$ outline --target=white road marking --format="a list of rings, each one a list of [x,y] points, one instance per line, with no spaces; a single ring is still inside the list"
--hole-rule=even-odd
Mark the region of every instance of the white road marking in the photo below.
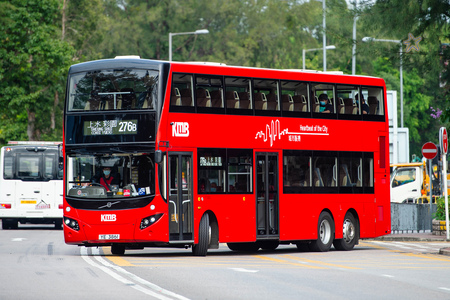
[[[11,241],[14,242],[19,242],[27,240],[26,238],[12,238]]]
[[[89,255],[86,247],[81,247],[80,251],[83,259],[89,264],[94,267],[98,268],[110,276],[126,285],[131,287],[146,294],[161,300],[170,300],[174,299],[189,300],[189,299],[185,297],[164,289],[135,275],[116,265],[110,263],[103,259],[100,255],[98,248],[92,248],[92,255],[98,263],[91,259]],[[120,275],[124,275],[130,278],[130,280]],[[134,283],[137,282],[145,286],[145,287]]]
[[[260,271],[258,270],[252,270],[241,268],[229,268],[229,269],[240,272],[255,273]]]
[[[394,278],[394,276],[392,275],[383,274],[382,276],[390,278]]]
[[[447,291],[450,291],[450,288],[440,287],[439,288],[439,289]]]
[[[372,241],[370,242],[376,244],[389,248],[397,248],[410,251],[415,250],[417,251],[438,252],[439,250],[442,246],[442,244],[429,244],[413,243],[409,243],[394,241],[390,242],[378,241]]]

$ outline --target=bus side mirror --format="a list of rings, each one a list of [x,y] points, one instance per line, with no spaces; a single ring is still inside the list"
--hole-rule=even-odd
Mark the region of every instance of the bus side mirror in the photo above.
[[[155,162],[159,164],[160,163],[162,162],[163,158],[163,154],[161,150],[156,150],[155,153]]]
[[[58,165],[60,170],[63,170],[64,166],[63,168],[64,162],[64,158],[63,157],[59,157],[59,164]]]

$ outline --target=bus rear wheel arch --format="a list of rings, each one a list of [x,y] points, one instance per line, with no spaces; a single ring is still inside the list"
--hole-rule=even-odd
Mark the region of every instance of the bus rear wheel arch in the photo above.
[[[310,250],[318,252],[324,252],[329,251],[333,243],[335,232],[335,228],[334,221],[330,213],[326,211],[322,211],[322,212],[319,216],[317,227],[317,239],[312,241],[309,245]]]
[[[359,240],[359,223],[352,212],[346,212],[342,226],[343,226],[343,239],[336,239],[333,243],[335,249],[340,250],[349,251],[347,250],[352,250]]]

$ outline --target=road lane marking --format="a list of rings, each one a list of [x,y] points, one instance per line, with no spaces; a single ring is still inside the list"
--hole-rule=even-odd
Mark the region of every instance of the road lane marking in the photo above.
[[[98,248],[92,248],[92,255],[98,263],[95,262],[89,255],[86,247],[81,247],[80,252],[83,259],[90,265],[94,267],[98,268],[110,276],[119,281],[141,292],[161,300],[171,300],[175,299],[186,300],[190,300],[185,297],[164,289],[155,284],[151,283],[132,273],[131,273],[120,267],[112,264],[103,259],[100,255]],[[135,281],[145,286],[144,287],[135,283]],[[124,275],[130,278],[130,280],[120,275]]]
[[[279,263],[286,264],[290,265],[303,267],[317,269],[324,269],[326,268],[318,266],[314,266],[304,263],[296,263],[284,260],[274,258],[260,255],[256,255],[252,257],[254,257],[259,259],[266,260]]]
[[[338,264],[328,263],[322,261],[312,260],[304,258],[302,258],[290,255],[283,255],[283,257],[286,257],[291,259],[296,260],[303,262],[311,263],[321,265],[339,268],[348,269],[362,269],[360,268],[347,266]]]
[[[433,260],[441,261],[450,262],[450,260],[449,258],[439,257],[441,256],[436,256],[432,254],[421,254],[405,253],[405,255],[414,257],[425,258]]]
[[[363,246],[371,247],[372,248],[385,250],[388,249],[386,246],[382,246],[374,244],[372,244],[376,242],[374,241],[370,242],[366,242],[360,241],[360,245]]]
[[[14,242],[19,242],[27,240],[27,238],[12,238],[11,241]]]
[[[252,270],[241,268],[229,268],[229,269],[240,272],[255,273],[260,271],[258,270]]]
[[[136,266],[123,258],[118,256],[109,256],[106,258],[116,265],[119,266],[123,267]]]

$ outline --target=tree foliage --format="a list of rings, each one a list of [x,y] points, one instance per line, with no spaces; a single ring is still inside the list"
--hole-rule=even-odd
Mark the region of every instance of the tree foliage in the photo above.
[[[8,140],[13,138],[35,140],[43,138],[55,138],[56,128],[52,131],[51,116],[56,111],[61,115],[61,106],[55,105],[55,92],[62,92],[63,88],[58,84],[70,61],[72,49],[70,45],[61,41],[59,29],[55,24],[55,16],[59,16],[59,3],[55,0],[15,0],[6,2],[0,2],[0,38],[2,45],[0,52],[0,97],[1,115],[0,140]],[[59,118],[59,123],[63,120]],[[57,135],[61,136],[61,131]]]
[[[11,139],[61,139],[62,98],[68,65],[82,61],[134,54],[146,58],[167,60],[169,53],[169,33],[191,32],[204,28],[210,30],[208,35],[177,35],[172,38],[173,61],[203,61],[222,62],[227,64],[269,68],[298,69],[302,67],[302,49],[321,48],[324,31],[322,27],[322,3],[318,1],[294,0],[111,0],[0,0],[0,38],[2,45],[0,52],[0,145]],[[422,37],[419,51],[403,52],[404,117],[406,126],[410,129],[411,153],[419,154],[421,145],[431,137],[437,136],[437,129],[450,119],[448,100],[450,46],[446,48],[441,45],[450,43],[449,19],[450,7],[448,0],[423,0],[415,1],[393,0],[360,0],[356,1],[326,0],[326,31],[327,45],[335,45],[337,49],[327,51],[327,69],[352,74],[352,46],[356,44],[356,73],[385,78],[388,89],[400,91],[399,70],[400,63],[399,46],[391,43],[364,43],[360,40],[365,36],[406,41],[409,33]],[[307,69],[322,70],[322,51],[307,52],[305,59]],[[442,117],[434,119],[430,106],[446,111]],[[356,42],[352,37],[354,16],[358,16]]]

